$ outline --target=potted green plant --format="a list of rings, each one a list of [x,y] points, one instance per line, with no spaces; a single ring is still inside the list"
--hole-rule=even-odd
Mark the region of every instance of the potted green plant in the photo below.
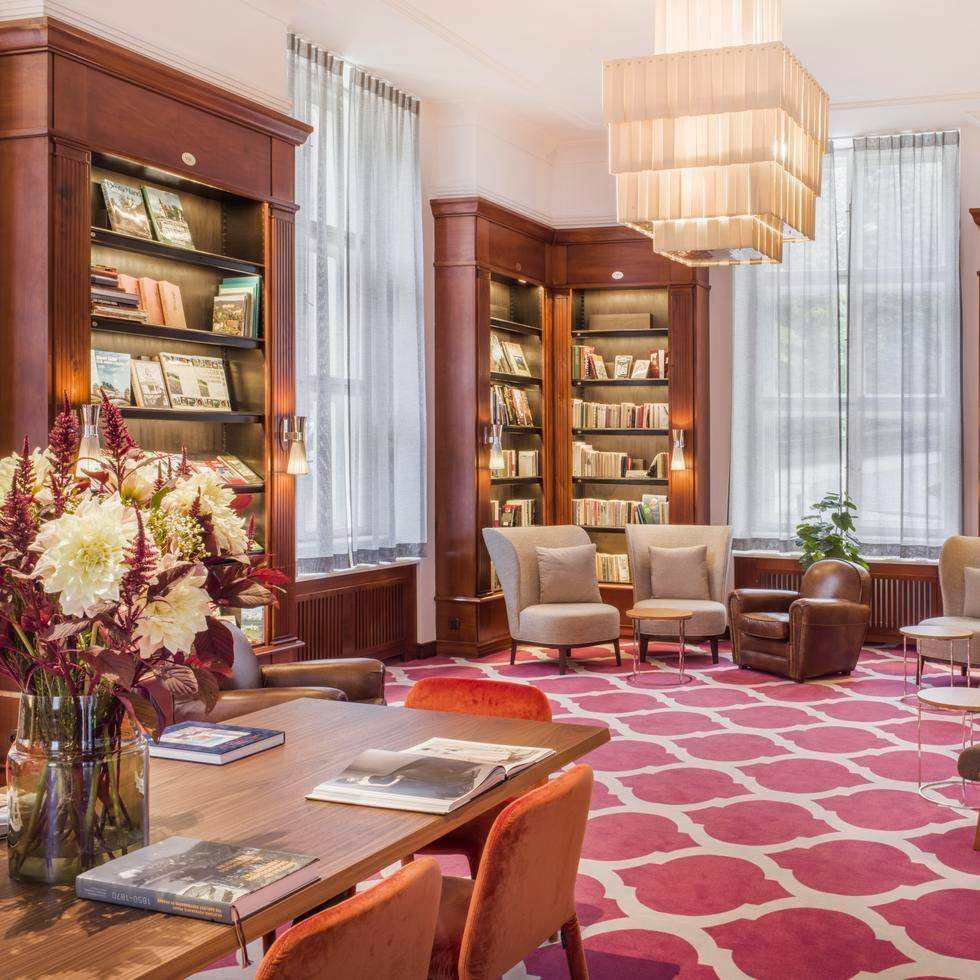
[[[797,543],[802,551],[800,562],[805,571],[815,562],[825,559],[841,559],[868,569],[867,562],[859,555],[861,544],[856,535],[855,522],[858,507],[846,492],[827,494],[812,506],[813,513],[804,516],[797,526]]]

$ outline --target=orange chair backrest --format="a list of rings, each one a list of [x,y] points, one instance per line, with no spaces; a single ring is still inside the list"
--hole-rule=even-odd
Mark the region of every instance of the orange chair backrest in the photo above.
[[[516,965],[575,915],[574,891],[593,783],[593,772],[587,765],[579,765],[514,800],[499,815],[490,831],[474,886],[460,952],[459,969],[460,977],[497,977]]]
[[[318,913],[294,926],[277,939],[259,966],[255,980],[308,980],[312,977],[342,977],[346,980],[377,980],[389,977],[405,980],[426,980],[441,897],[441,875],[437,862],[431,858],[419,858],[370,889]]]
[[[412,708],[475,715],[501,717],[523,720],[551,722],[552,718],[550,703],[544,693],[531,685],[491,680],[439,677],[422,679],[414,684],[406,698],[405,707]]]

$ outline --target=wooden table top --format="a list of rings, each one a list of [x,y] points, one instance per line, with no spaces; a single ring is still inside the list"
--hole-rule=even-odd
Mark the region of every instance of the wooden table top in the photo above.
[[[634,620],[669,620],[685,621],[691,619],[694,615],[693,611],[679,608],[643,608],[633,607],[626,612],[627,617]]]
[[[609,740],[609,729],[585,725],[531,722],[310,699],[301,699],[242,717],[241,723],[286,731],[286,744],[222,767],[157,759],[151,760],[150,784],[151,840],[177,835],[313,854],[320,858],[321,880],[273,907],[244,920],[244,930],[249,941],[340,893]],[[185,977],[238,948],[231,926],[76,899],[72,888],[25,885],[9,880],[4,867],[0,869],[0,931],[4,977]],[[555,748],[556,754],[496,786],[453,813],[445,816],[309,801],[304,797],[315,785],[340,772],[353,757],[366,748],[404,749],[434,736]]]
[[[923,624],[911,626],[901,627],[899,632],[906,636],[917,639],[960,640],[971,639],[974,635],[974,631],[957,627],[953,627],[940,624]]]
[[[974,687],[942,687],[921,689],[917,693],[918,699],[924,706],[968,713],[980,713],[980,688]]]

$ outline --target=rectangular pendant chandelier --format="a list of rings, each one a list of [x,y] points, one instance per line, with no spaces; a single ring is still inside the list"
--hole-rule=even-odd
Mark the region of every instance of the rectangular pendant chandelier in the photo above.
[[[603,63],[603,106],[609,141],[609,167],[617,182],[617,220],[652,237],[654,250],[686,265],[699,266],[780,262],[785,240],[812,240],[828,135],[829,97],[781,41],[781,0],[654,0],[655,55]]]

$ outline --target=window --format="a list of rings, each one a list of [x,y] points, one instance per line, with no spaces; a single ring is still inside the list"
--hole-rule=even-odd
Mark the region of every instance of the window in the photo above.
[[[959,140],[956,132],[867,138],[835,143],[825,160],[815,242],[786,246],[783,265],[733,269],[733,404],[731,514],[737,548],[795,551],[795,526],[811,504],[829,491],[846,489],[859,505],[858,532],[867,555],[934,558],[943,541],[961,526],[961,446],[959,212]]]

